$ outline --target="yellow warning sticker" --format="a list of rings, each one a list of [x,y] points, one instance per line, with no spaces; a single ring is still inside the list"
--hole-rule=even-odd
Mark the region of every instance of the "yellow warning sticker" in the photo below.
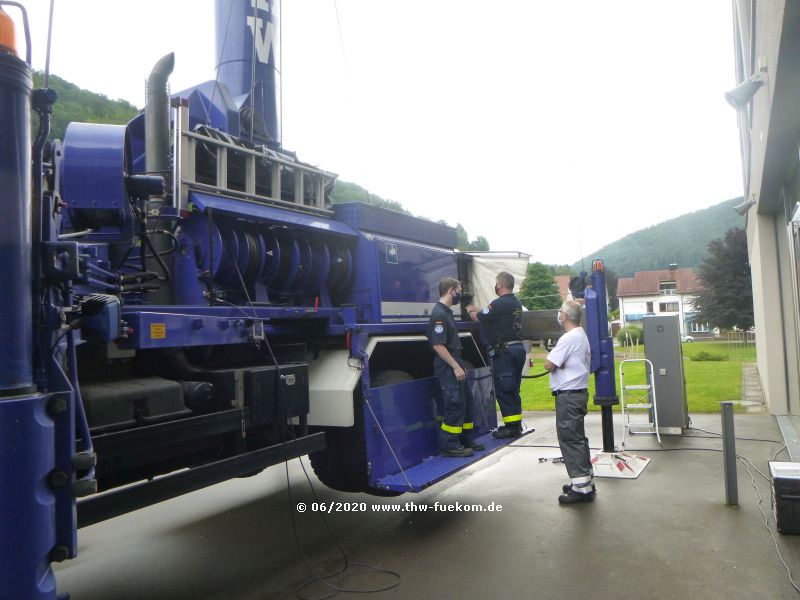
[[[150,323],[150,335],[151,339],[166,339],[166,323]]]

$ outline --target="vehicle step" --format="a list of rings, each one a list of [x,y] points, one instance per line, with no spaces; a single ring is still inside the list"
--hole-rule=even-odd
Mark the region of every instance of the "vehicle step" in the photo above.
[[[486,449],[475,453],[470,457],[459,458],[445,457],[439,455],[433,456],[406,470],[380,479],[375,487],[388,490],[402,492],[419,492],[450,475],[475,463],[512,443],[520,440],[522,438],[495,439],[490,432],[479,437],[475,441],[484,445]],[[532,433],[535,429],[531,428],[523,431],[522,436]]]

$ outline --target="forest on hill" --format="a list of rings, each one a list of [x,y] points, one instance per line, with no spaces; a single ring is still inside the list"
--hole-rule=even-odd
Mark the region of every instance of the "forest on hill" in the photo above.
[[[53,109],[51,120],[51,126],[50,139],[63,139],[66,126],[71,122],[115,124],[120,125],[125,124],[138,114],[139,109],[124,100],[112,100],[104,95],[85,90],[63,79],[51,74],[49,78],[49,88],[55,91],[58,97]],[[34,87],[42,87],[44,77],[43,72],[37,70],[34,74]],[[38,127],[38,121],[34,117],[34,127]]]
[[[411,214],[400,202],[383,198],[369,191],[357,184],[337,179],[332,195],[333,204],[344,202],[365,202],[406,214]],[[474,240],[470,240],[467,230],[458,222],[455,226],[457,231],[457,249],[463,251],[490,251],[489,241],[483,236],[479,235]],[[439,219],[438,223],[451,226],[453,225]]]
[[[666,269],[671,264],[696,269],[706,256],[709,243],[715,239],[722,238],[731,227],[744,227],[745,218],[732,209],[743,200],[739,197],[728,200],[704,209],[698,210],[631,233],[585,257],[571,266],[572,270],[577,272],[584,268],[590,268],[592,258],[602,258],[607,268],[612,270],[620,277],[633,276],[636,271]]]

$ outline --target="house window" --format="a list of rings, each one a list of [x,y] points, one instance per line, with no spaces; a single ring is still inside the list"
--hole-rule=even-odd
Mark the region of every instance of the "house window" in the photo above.
[[[663,302],[659,304],[659,312],[679,312],[679,302]]]
[[[673,295],[677,294],[677,285],[675,281],[660,281],[659,286],[659,291],[660,295]]]
[[[654,303],[652,302],[647,302],[646,305],[646,312],[650,314],[654,313],[653,309]]]
[[[690,323],[690,328],[692,333],[709,333],[709,327],[708,323],[701,323],[694,321]]]

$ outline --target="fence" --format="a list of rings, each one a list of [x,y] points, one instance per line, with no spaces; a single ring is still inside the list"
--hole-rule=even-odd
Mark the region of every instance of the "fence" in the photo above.
[[[623,360],[630,359],[644,358],[644,347],[639,342],[639,338],[631,336],[630,333],[626,333],[625,338],[626,342],[625,345],[620,348],[617,354],[618,357],[620,352],[621,352]]]
[[[755,354],[755,332],[747,331],[728,331],[726,335],[729,357],[733,359],[745,360],[749,358],[753,358]]]

